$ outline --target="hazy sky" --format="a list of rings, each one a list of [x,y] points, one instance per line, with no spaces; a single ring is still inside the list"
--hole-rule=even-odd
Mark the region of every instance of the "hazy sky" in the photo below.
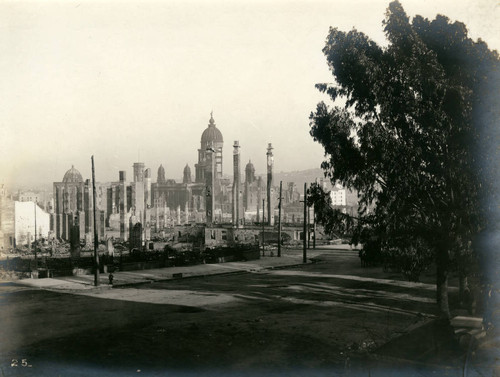
[[[232,174],[232,142],[239,139],[243,166],[251,158],[258,174],[265,172],[266,143],[273,142],[276,172],[318,168],[323,158],[323,149],[309,137],[309,114],[319,101],[326,98],[313,87],[315,83],[332,81],[322,50],[330,25],[346,30],[356,27],[380,43],[384,43],[382,21],[389,1],[371,0],[287,1],[60,1],[29,2],[0,0],[0,183],[33,184],[39,182],[61,181],[65,171],[73,165],[88,179],[91,174],[90,156],[95,155],[97,181],[118,180],[118,170],[126,170],[130,180],[132,164],[139,159],[152,169],[154,182],[160,162],[165,168],[167,178],[182,178],[182,169],[188,162],[193,173],[202,132],[207,126],[212,109],[215,121],[224,138],[224,173]],[[466,24],[472,37],[484,39],[490,47],[500,50],[500,1],[493,0],[400,0],[410,17],[419,14],[431,18],[440,13]]]

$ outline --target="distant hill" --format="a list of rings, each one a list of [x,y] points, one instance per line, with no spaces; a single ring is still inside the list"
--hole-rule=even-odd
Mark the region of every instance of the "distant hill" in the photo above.
[[[278,186],[281,180],[285,186],[287,182],[294,182],[297,186],[300,192],[300,187],[303,187],[304,182],[305,183],[309,184],[318,180],[325,180],[329,185],[329,180],[324,177],[324,170],[317,168],[313,169],[310,169],[298,171],[286,172],[279,172],[274,174],[274,185]],[[267,175],[261,175],[263,179],[267,179]]]
[[[324,179],[330,188],[329,180],[324,178],[324,173],[322,169],[318,168],[288,172],[274,172],[274,185],[279,187],[279,182],[282,181],[284,186],[289,182],[294,182],[297,186],[299,192],[304,183],[308,183],[309,184],[316,181],[317,178],[319,180]],[[30,190],[52,192],[53,188],[53,183],[38,183],[40,184],[26,185],[20,185],[12,184],[7,187],[8,191],[14,193],[19,190],[23,191]],[[265,174],[259,174],[264,180],[265,183],[268,177]],[[232,176],[226,175],[224,176],[232,181]],[[175,182],[182,182],[182,178],[178,178]],[[244,175],[243,173],[242,179],[244,179]],[[156,180],[154,177],[154,183]]]

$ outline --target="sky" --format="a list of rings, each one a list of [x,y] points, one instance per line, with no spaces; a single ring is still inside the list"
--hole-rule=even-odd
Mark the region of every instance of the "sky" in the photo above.
[[[96,181],[118,181],[118,170],[126,170],[130,180],[133,162],[141,161],[151,168],[154,182],[160,163],[164,166],[167,178],[180,179],[185,165],[189,164],[193,174],[202,132],[207,127],[211,112],[224,138],[224,174],[232,173],[232,145],[235,139],[240,142],[243,167],[251,159],[258,175],[265,172],[267,143],[273,143],[276,172],[318,168],[323,160],[323,149],[309,137],[309,115],[319,101],[329,99],[314,88],[315,83],[333,82],[322,51],[330,25],[346,31],[354,27],[381,44],[385,44],[382,23],[389,1],[374,0],[284,1],[222,1],[35,1],[0,1],[0,184],[33,186],[62,180],[65,172],[74,165],[86,179],[91,177],[91,155],[95,158]],[[410,18],[418,14],[432,19],[439,13],[466,24],[473,39],[482,38],[490,47],[500,51],[500,0],[400,0]]]

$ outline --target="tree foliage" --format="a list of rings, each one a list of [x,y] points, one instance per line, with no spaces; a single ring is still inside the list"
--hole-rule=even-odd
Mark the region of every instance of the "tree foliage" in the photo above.
[[[383,25],[389,45],[383,48],[355,29],[345,32],[331,27],[323,51],[335,80],[335,84],[318,84],[317,88],[328,95],[336,103],[332,107],[320,102],[310,116],[311,136],[325,148],[325,161],[321,164],[330,180],[360,191],[358,235],[369,234],[376,236],[385,254],[404,265],[414,266],[417,273],[433,258],[437,265],[438,303],[443,315],[449,315],[447,296],[447,275],[453,259],[466,250],[473,237],[484,225],[484,217],[479,204],[481,191],[486,186],[484,170],[477,159],[477,151],[490,118],[486,120],[483,112],[495,106],[488,97],[494,88],[490,82],[498,71],[498,54],[489,50],[484,42],[470,40],[465,25],[459,22],[451,23],[442,15],[431,21],[418,16],[411,22],[399,2],[394,0],[388,7]]]
[[[307,206],[314,206],[314,211],[315,221],[323,225],[325,233],[331,235],[336,235],[343,238],[353,234],[353,230],[356,225],[356,218],[349,213],[345,213],[341,208],[333,206],[329,193],[325,192],[319,184],[314,183],[307,189]]]

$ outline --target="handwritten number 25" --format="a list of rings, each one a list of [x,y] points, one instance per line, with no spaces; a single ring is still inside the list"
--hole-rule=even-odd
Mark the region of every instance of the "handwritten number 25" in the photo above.
[[[11,366],[12,367],[18,367],[19,365],[18,360],[16,359],[12,359]],[[21,359],[21,366],[23,367],[27,367],[28,365],[27,359]]]

